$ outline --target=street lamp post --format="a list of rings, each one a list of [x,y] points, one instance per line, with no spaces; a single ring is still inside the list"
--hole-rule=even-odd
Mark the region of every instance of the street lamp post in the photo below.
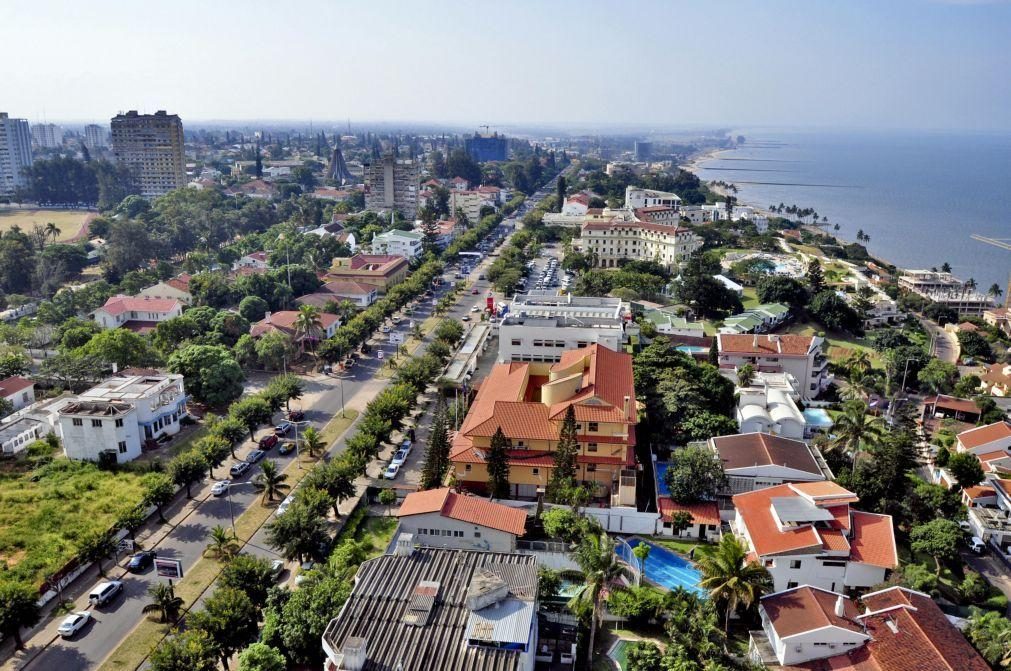
[[[234,515],[231,497],[231,492],[232,488],[236,488],[244,486],[253,486],[253,482],[246,482],[242,483],[230,483],[226,491],[226,496],[228,503],[232,531],[234,537],[236,535]]]
[[[298,470],[302,469],[301,465],[299,444],[298,437],[298,430],[300,424],[307,424],[309,420],[304,420],[300,421],[291,421],[295,429],[294,440],[296,455],[296,463]]]

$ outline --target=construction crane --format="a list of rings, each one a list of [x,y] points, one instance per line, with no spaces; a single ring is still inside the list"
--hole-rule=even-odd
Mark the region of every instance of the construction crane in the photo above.
[[[970,235],[971,239],[1003,249],[1011,251],[1011,239],[1007,238],[993,238],[973,233]],[[1007,287],[1005,291],[1005,302],[1004,307],[1011,310],[1011,272],[1009,272]]]

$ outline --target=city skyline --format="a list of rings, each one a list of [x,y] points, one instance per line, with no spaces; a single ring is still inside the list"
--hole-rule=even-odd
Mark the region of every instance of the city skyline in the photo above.
[[[356,119],[365,122],[432,122],[470,126],[552,125],[689,127],[787,126],[991,130],[1011,129],[1011,89],[1002,70],[1009,54],[1004,38],[1011,29],[1011,5],[1005,2],[903,0],[885,5],[863,1],[829,6],[803,6],[783,0],[721,4],[641,2],[622,6],[602,2],[558,3],[545,8],[521,1],[470,14],[441,2],[401,7],[385,2],[337,7],[317,2],[302,3],[299,13],[280,15],[268,3],[250,2],[242,14],[189,2],[140,9],[118,0],[101,0],[85,8],[56,0],[5,9],[0,26],[0,53],[19,66],[5,75],[5,111],[32,121],[83,122],[108,119],[120,111],[170,109],[187,122]],[[39,49],[39,34],[62,48]]]

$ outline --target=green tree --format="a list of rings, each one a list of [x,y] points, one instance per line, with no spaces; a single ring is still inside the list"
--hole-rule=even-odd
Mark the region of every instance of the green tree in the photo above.
[[[150,658],[150,665],[151,671],[218,671],[217,656],[215,644],[208,633],[201,630],[190,629],[164,639],[152,652]]]
[[[289,373],[273,377],[266,387],[280,398],[284,399],[285,409],[290,412],[290,401],[302,398],[304,391],[304,385],[301,379],[293,373]]]
[[[772,580],[768,571],[758,563],[747,559],[748,551],[744,544],[733,535],[724,535],[714,552],[706,554],[697,561],[702,577],[699,586],[708,591],[712,600],[724,608],[724,632],[728,632],[730,616],[740,607],[749,608],[758,602],[761,596],[772,590]]]
[[[305,479],[305,488],[315,489],[325,492],[329,499],[335,518],[340,519],[339,505],[345,500],[349,499],[355,495],[357,491],[355,483],[358,473],[358,469],[344,458],[320,462],[311,469]]]
[[[214,479],[213,469],[221,465],[229,455],[232,449],[231,444],[224,438],[218,435],[211,434],[204,437],[197,441],[194,448],[203,459],[207,466],[208,470],[208,478]]]
[[[298,311],[294,324],[294,330],[296,334],[296,338],[300,339],[304,349],[306,341],[310,343],[310,349],[315,349],[315,343],[321,339],[324,332],[319,308],[313,305],[300,305]]]
[[[933,357],[917,374],[917,379],[922,387],[934,394],[950,392],[958,376],[958,371],[955,365]]]
[[[251,440],[255,440],[255,430],[265,424],[269,424],[272,419],[272,412],[268,403],[262,398],[258,396],[250,396],[232,404],[229,412],[230,416],[245,426],[248,431]]]
[[[556,198],[557,202],[555,208],[555,212],[561,212],[563,207],[566,195],[566,181],[564,176],[559,176],[559,177],[556,183]]]
[[[629,646],[627,653],[627,667],[628,671],[663,671],[664,667],[662,665],[663,655],[657,644],[650,641],[637,641]]]
[[[258,634],[258,614],[255,606],[246,594],[238,590],[226,587],[218,587],[204,603],[204,608],[191,614],[188,619],[188,625],[192,628],[206,632],[214,642],[223,667],[227,670],[230,657],[255,640]]]
[[[756,287],[756,293],[759,300],[763,303],[782,303],[794,308],[802,307],[807,304],[808,294],[803,284],[795,278],[779,275],[764,275],[758,281]]]
[[[144,476],[143,482],[144,486],[143,503],[148,506],[155,506],[158,513],[160,522],[165,523],[164,506],[171,502],[177,491],[172,479],[167,473],[152,472]]]
[[[234,589],[246,594],[257,608],[262,608],[267,602],[268,592],[274,581],[271,569],[271,563],[268,559],[247,554],[238,554],[222,568],[219,580],[222,586]]]
[[[996,611],[977,611],[969,619],[969,623],[965,631],[967,637],[983,658],[995,668],[1007,668],[1011,663],[1011,622],[1003,615]]]
[[[987,361],[993,360],[993,353],[990,345],[986,338],[978,331],[959,331],[957,335],[960,347],[961,355],[966,356],[981,358]]]
[[[928,554],[935,560],[936,574],[940,577],[942,562],[953,561],[958,555],[958,547],[962,537],[962,533],[956,521],[946,519],[934,519],[929,522],[912,528],[910,532],[910,547],[913,552]]]
[[[395,492],[392,488],[384,488],[379,492],[378,499],[379,503],[387,507],[387,516],[389,516],[391,507],[397,502],[397,496]]]
[[[809,262],[805,277],[809,290],[811,295],[816,295],[824,291],[826,287],[821,262],[816,258]]]
[[[713,337],[711,340],[711,344],[709,349],[708,358],[708,363],[713,366],[719,366],[719,356],[718,343],[717,338]]]
[[[809,304],[808,311],[816,320],[829,330],[839,331],[860,332],[862,323],[862,318],[846,301],[834,291],[827,289],[815,294]]]
[[[671,455],[670,464],[664,477],[672,498],[678,503],[687,504],[703,500],[712,499],[727,487],[727,479],[721,462],[718,456],[706,447],[692,445],[675,450]]]
[[[553,454],[554,464],[547,490],[549,500],[560,503],[563,496],[575,483],[577,457],[579,452],[574,405],[569,404],[560,430],[559,441]]]
[[[220,525],[211,528],[210,538],[210,542],[204,552],[204,556],[210,556],[222,561],[226,561],[230,560],[237,555],[241,548],[240,544],[233,531]]]
[[[633,548],[633,554],[639,563],[639,573],[637,577],[637,582],[641,585],[642,578],[644,578],[646,573],[646,562],[651,549],[650,545],[646,543],[640,543]]]
[[[320,550],[329,540],[325,518],[318,509],[306,505],[297,497],[295,501],[283,515],[275,518],[267,524],[267,540],[269,545],[277,550],[287,560],[297,560],[300,564],[308,557],[319,559]]]
[[[960,453],[951,454],[948,460],[947,469],[955,479],[961,489],[977,485],[984,480],[985,474],[977,457],[971,453]]]
[[[141,609],[143,613],[158,613],[160,622],[165,623],[174,622],[178,619],[184,605],[184,599],[175,595],[173,586],[169,583],[157,583],[148,587],[148,592],[152,601]]]
[[[232,416],[228,416],[219,419],[212,428],[212,434],[219,436],[228,442],[232,457],[237,459],[234,449],[236,444],[240,443],[244,440],[247,433],[247,428],[243,422]]]
[[[247,647],[240,653],[238,661],[238,671],[285,671],[288,665],[282,653],[277,649],[260,642],[256,642]]]
[[[201,481],[208,469],[208,465],[203,456],[195,450],[184,452],[172,459],[168,466],[168,471],[174,483],[178,486],[185,487],[187,498],[192,498],[191,491],[192,484]]]
[[[982,385],[980,377],[974,374],[970,374],[962,377],[955,383],[952,393],[956,396],[962,398],[970,398],[980,392]]]
[[[441,486],[445,474],[450,465],[449,457],[450,449],[446,412],[445,398],[440,395],[433,418],[426,448],[425,458],[420,486],[423,491]]]
[[[276,461],[268,459],[263,462],[261,466],[261,471],[252,480],[255,489],[263,492],[261,503],[265,504],[273,501],[275,497],[283,498],[290,487],[285,481],[288,479],[288,475],[282,472],[278,466]]]
[[[278,331],[270,331],[255,339],[254,347],[258,361],[263,368],[269,370],[280,370],[286,367],[288,362],[292,361],[295,357],[295,349],[291,338],[285,333]]]
[[[244,297],[240,302],[238,306],[239,314],[251,323],[255,323],[264,319],[266,314],[270,309],[270,305],[262,298],[258,296],[253,295]]]
[[[745,364],[737,369],[737,382],[739,387],[745,388],[750,386],[754,380],[755,372],[754,366],[750,364]]]
[[[570,606],[578,610],[580,601],[590,605],[590,628],[589,649],[591,657],[594,653],[594,649],[597,627],[601,617],[603,601],[602,594],[605,587],[619,578],[630,573],[627,567],[618,561],[614,548],[614,543],[605,532],[587,534],[577,547],[574,558],[583,573],[585,583],[571,599]]]
[[[139,366],[144,367],[153,365],[158,362],[158,358],[144,337],[128,329],[122,328],[105,330],[95,335],[81,348],[80,353],[85,356],[93,356],[110,363],[115,363],[121,368],[132,366]]]
[[[488,485],[491,496],[497,499],[506,499],[510,497],[508,441],[499,426],[491,440],[487,458]]]
[[[108,533],[102,532],[95,532],[85,538],[81,543],[81,548],[79,555],[84,563],[89,563],[94,562],[101,576],[105,577],[106,575],[104,564],[104,560],[111,556],[116,550],[116,545],[112,538]]]
[[[25,646],[21,636],[21,629],[35,626],[41,619],[41,613],[38,604],[39,593],[27,585],[5,579],[0,582],[0,632],[7,638],[13,638],[16,650],[23,650]]]
[[[224,406],[242,395],[244,375],[238,364],[227,349],[221,346],[197,345],[188,345],[173,353],[168,359],[168,367],[171,372],[184,375],[187,392],[198,400],[213,406]]]
[[[855,463],[863,453],[868,451],[872,452],[879,445],[885,434],[885,424],[882,418],[868,414],[868,405],[862,400],[853,400],[845,403],[841,414],[837,416],[833,430],[835,437],[832,442],[833,447],[846,451],[852,458]]]

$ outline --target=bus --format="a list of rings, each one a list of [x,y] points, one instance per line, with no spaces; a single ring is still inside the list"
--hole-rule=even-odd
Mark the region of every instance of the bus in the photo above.
[[[472,260],[475,262],[480,261],[482,257],[482,254],[478,252],[459,252],[458,255],[463,260]]]

